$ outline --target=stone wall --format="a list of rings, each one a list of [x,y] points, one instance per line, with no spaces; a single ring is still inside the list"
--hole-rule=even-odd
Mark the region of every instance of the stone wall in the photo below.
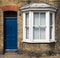
[[[50,53],[51,54],[60,53],[60,30],[59,32],[60,28],[59,26],[60,22],[59,20],[60,16],[59,13],[60,15],[60,5],[59,7],[60,1],[54,0],[37,0],[39,1],[35,0],[30,0],[30,3],[36,2],[40,3],[43,2],[56,6],[58,9],[56,13],[55,26],[55,31],[56,29],[55,33],[55,37],[56,41],[55,43],[43,44],[35,44],[23,43],[20,44],[20,50],[28,51],[30,54],[30,50],[32,53],[37,52],[35,53],[39,52],[43,53],[44,55],[44,53],[49,54]]]
[[[59,4],[60,4],[60,1],[57,0],[30,0],[28,1],[28,0],[2,0],[0,1],[0,6],[1,8],[0,8],[0,50],[1,50],[1,53],[3,51],[4,48],[4,31],[3,30],[4,28],[3,27],[5,26],[3,24],[4,24],[4,21],[3,21],[4,19],[3,19],[3,10],[2,9],[2,7],[7,5],[17,5],[18,6],[18,8],[22,7],[22,6],[26,5],[27,3],[33,3],[33,2],[37,2],[38,3],[44,2],[56,6],[58,9],[56,14],[56,21],[55,22],[56,24],[55,25],[56,28],[55,28],[56,31],[55,32],[56,34],[55,35],[56,37],[55,38],[56,39],[56,43],[49,43],[49,44],[30,44],[30,43],[24,43],[22,41],[23,38],[22,37],[24,36],[22,34],[23,34],[23,25],[22,22],[24,21],[22,20],[22,14],[20,10],[17,12],[17,15],[18,15],[18,19],[17,19],[18,20],[18,51],[19,51],[19,53],[24,53],[25,52],[26,53],[27,52],[27,53],[32,53],[34,55],[34,53],[38,53],[39,52],[40,53],[40,52],[44,54],[44,53],[49,54],[49,53],[52,54],[52,53],[58,53],[59,52],[60,53],[59,51],[60,51],[60,19],[59,19],[60,18],[60,5]],[[57,52],[58,51],[58,52]]]
[[[60,53],[56,51],[60,51],[60,44],[59,40],[60,42],[59,37],[60,39],[59,35],[60,36],[59,32],[60,28],[59,30],[59,25],[60,21],[59,23],[59,17],[60,17],[58,13],[60,13],[59,9],[60,10],[59,8],[59,4],[60,2],[55,0],[37,0],[39,1],[35,0],[30,0],[30,3],[36,2],[40,3],[43,2],[56,6],[58,9],[57,13],[56,14],[56,20],[55,18],[56,22],[55,26],[56,24],[55,28],[56,26],[55,31],[56,29],[55,34],[56,43],[43,44],[33,44],[25,43],[21,43],[20,48],[20,50],[22,50],[30,52],[30,51],[34,53],[35,52],[40,52],[44,54],[45,52],[46,54],[49,53],[47,54],[52,53],[50,54],[54,53],[52,54],[58,53]],[[57,27],[58,27],[58,28],[57,29]]]
[[[3,32],[3,12],[0,8],[0,53],[3,53],[3,48],[4,44],[3,46],[4,42],[4,38],[3,40],[4,37]]]

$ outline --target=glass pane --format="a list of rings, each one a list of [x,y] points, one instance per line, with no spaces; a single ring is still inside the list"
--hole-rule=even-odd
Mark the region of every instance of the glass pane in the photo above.
[[[26,26],[29,25],[29,15],[30,14],[26,13]]]
[[[46,37],[45,32],[45,28],[40,28],[40,39],[45,39]]]
[[[34,28],[33,31],[33,38],[35,39],[39,39],[39,28]]]
[[[50,39],[52,39],[52,27],[50,27]]]
[[[50,13],[50,25],[52,25],[52,13]]]
[[[45,13],[40,13],[40,25],[45,25],[46,21],[45,17]]]
[[[39,25],[39,13],[34,13],[34,25]]]
[[[29,28],[26,28],[26,39],[29,39]]]

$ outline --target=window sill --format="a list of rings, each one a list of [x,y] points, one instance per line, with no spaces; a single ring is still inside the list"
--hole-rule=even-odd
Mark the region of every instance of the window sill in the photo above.
[[[56,41],[57,40],[52,40],[48,41],[44,40],[46,41],[30,41],[24,40],[21,42],[30,43],[55,43]]]

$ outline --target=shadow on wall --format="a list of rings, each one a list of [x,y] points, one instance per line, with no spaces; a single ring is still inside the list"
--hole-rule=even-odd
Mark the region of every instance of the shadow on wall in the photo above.
[[[52,49],[48,51],[49,53],[47,54],[52,55],[56,54],[55,45],[57,44],[54,42],[52,43],[51,44],[50,42],[49,47]]]
[[[56,25],[56,36],[55,34],[56,38],[56,48],[58,53],[60,54],[60,0],[55,0],[58,1],[54,4],[56,4],[58,9],[56,15],[56,23],[55,21]]]
[[[32,3],[31,2],[31,0],[28,0],[28,4]]]

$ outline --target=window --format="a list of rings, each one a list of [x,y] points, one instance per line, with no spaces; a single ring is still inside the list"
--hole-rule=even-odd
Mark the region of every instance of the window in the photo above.
[[[35,3],[31,4],[29,6],[29,4],[25,6],[20,8],[22,10],[23,14],[23,42],[34,43],[46,43],[55,42],[55,13],[57,9],[57,8],[48,4],[44,3]]]
[[[34,43],[39,43],[42,42],[40,43],[45,42],[51,42],[54,38],[54,33],[53,35],[54,31],[54,13],[52,12],[47,11],[49,12],[39,12],[41,11],[37,12],[32,12],[32,11],[28,13],[24,13],[24,18],[25,16],[23,24],[25,23],[24,27],[23,28],[25,29],[24,34],[25,38],[24,36],[25,40],[23,41]]]
[[[26,13],[26,18],[25,22],[26,34],[26,39],[29,39],[29,15],[30,14]]]
[[[34,26],[33,31],[34,29],[33,33],[34,31],[33,36],[34,34],[33,39],[44,39],[45,39],[46,35],[45,37],[45,30],[46,32],[45,28],[46,24],[45,25],[46,21],[46,17],[45,19],[46,15],[45,17],[46,14],[45,13],[41,13],[37,12],[39,13],[34,13],[34,17],[33,21],[34,19],[33,23],[34,21]],[[35,37],[36,37],[37,38],[35,38]]]

